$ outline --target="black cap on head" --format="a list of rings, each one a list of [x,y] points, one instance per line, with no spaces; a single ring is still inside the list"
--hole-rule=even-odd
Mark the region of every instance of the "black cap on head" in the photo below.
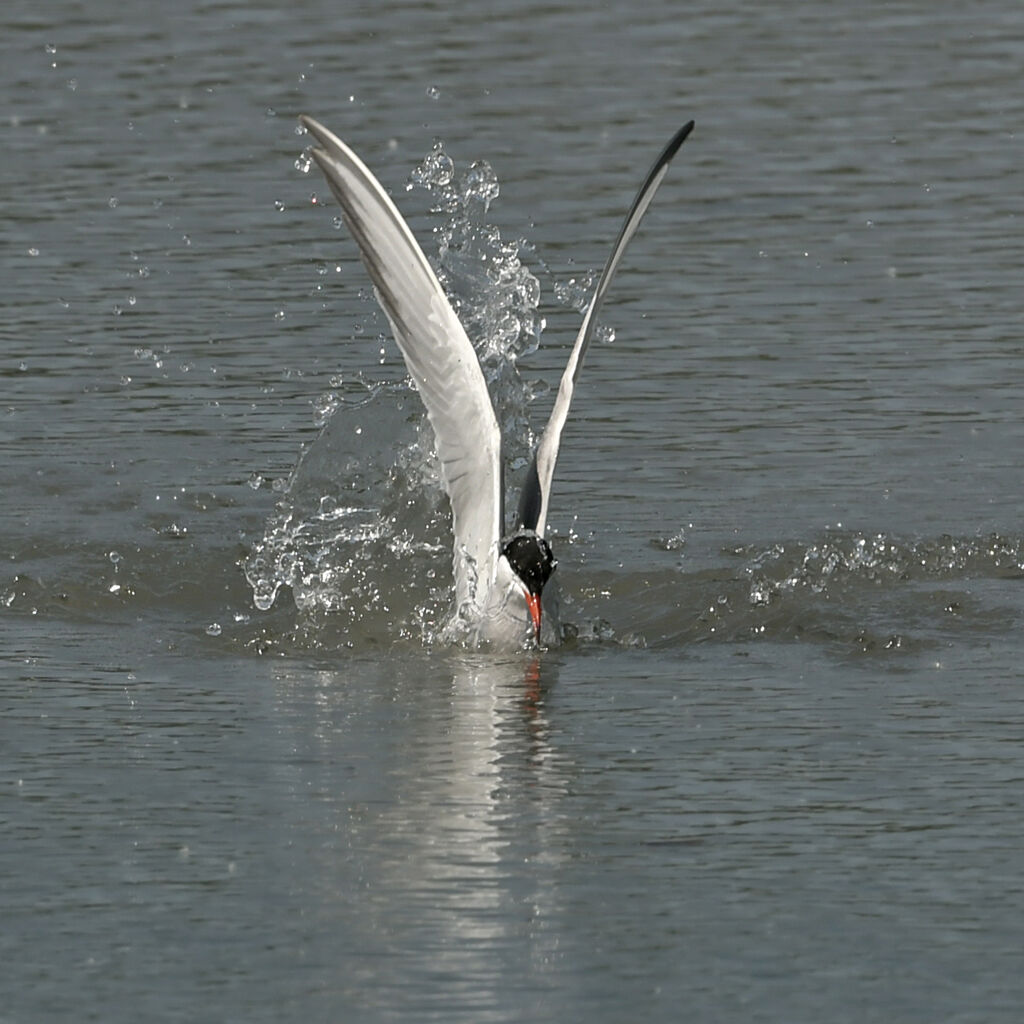
[[[502,552],[515,572],[525,585],[529,593],[535,596],[539,596],[557,564],[550,547],[546,540],[531,531],[516,534],[507,540],[502,547]]]

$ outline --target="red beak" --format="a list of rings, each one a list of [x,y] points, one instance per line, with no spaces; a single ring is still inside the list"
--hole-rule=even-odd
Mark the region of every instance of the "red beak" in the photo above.
[[[534,628],[536,642],[540,644],[541,626],[541,617],[542,613],[540,596],[534,595],[528,592],[525,595],[526,602],[531,616]]]

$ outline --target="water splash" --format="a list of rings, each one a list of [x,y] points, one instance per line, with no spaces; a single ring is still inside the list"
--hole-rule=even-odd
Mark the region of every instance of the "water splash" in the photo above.
[[[354,635],[385,637],[404,632],[416,636],[440,617],[438,590],[450,586],[449,525],[426,421],[410,422],[410,412],[417,408],[418,398],[409,384],[335,378],[332,391],[315,402],[315,417],[323,424],[319,436],[302,454],[289,479],[282,483],[280,501],[242,564],[256,607],[266,612],[276,603],[283,588],[289,589],[296,609],[311,623],[331,614],[335,628]]]
[[[976,537],[943,536],[908,541],[886,533],[837,532],[815,543],[776,543],[765,549],[738,548],[732,553],[745,559],[734,588],[727,588],[731,600],[719,635],[798,640],[816,639],[843,650],[866,654],[921,651],[948,643],[952,637],[979,637],[998,634],[1013,626],[1018,612],[1005,604],[1008,589],[1024,576],[1024,538],[994,534]]]
[[[476,161],[459,177],[454,163],[439,141],[410,176],[407,188],[422,188],[431,196],[433,212],[445,215],[445,220],[434,229],[437,246],[436,272],[478,355],[502,431],[504,451],[513,470],[523,466],[536,441],[525,414],[534,394],[519,375],[517,360],[536,351],[544,324],[538,312],[541,296],[540,282],[522,259],[530,247],[524,239],[503,240],[499,229],[485,219],[491,204],[500,195],[500,186],[493,168],[485,161]]]
[[[743,569],[749,580],[749,603],[754,606],[766,606],[789,594],[802,590],[815,594],[823,594],[845,583],[880,584],[890,582],[916,583],[974,576],[993,577],[1018,576],[1024,572],[1024,546],[1021,539],[992,535],[981,538],[959,538],[947,535],[938,538],[908,542],[884,533],[850,533],[833,535],[821,542],[805,546],[778,544],[755,554]],[[745,553],[748,549],[739,548],[736,553]]]

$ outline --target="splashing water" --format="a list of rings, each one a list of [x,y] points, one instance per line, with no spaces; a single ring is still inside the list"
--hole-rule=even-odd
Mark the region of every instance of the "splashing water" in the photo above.
[[[1024,549],[1020,538],[1006,538],[996,535],[983,538],[958,538],[947,536],[927,541],[905,542],[884,533],[869,535],[857,533],[832,537],[818,544],[794,547],[778,544],[756,555],[743,570],[750,580],[749,603],[754,606],[767,606],[787,594],[802,590],[820,594],[844,582],[874,584],[896,581],[912,583],[975,575],[994,576],[1018,575],[1024,572]]]
[[[448,215],[446,221],[434,229],[438,250],[437,275],[478,354],[502,432],[503,447],[512,468],[523,467],[536,441],[525,415],[533,394],[518,373],[517,360],[537,350],[543,323],[538,314],[541,292],[540,282],[524,263],[521,255],[530,248],[523,238],[504,242],[498,229],[484,219],[500,191],[498,179],[487,161],[476,161],[457,181],[454,164],[439,141],[410,176],[407,189],[424,188],[433,200],[432,211]]]
[[[732,553],[745,559],[738,585],[747,591],[733,603],[731,625],[755,635],[797,640],[817,635],[831,643],[865,652],[921,649],[922,645],[962,633],[978,636],[1006,629],[1016,615],[1003,604],[1007,592],[1001,584],[1024,577],[1024,539],[1015,536],[941,537],[909,541],[884,533],[865,534],[837,532],[816,543],[775,544],[762,551],[739,547]]]
[[[418,397],[409,383],[368,382],[359,377],[346,381],[335,378],[332,393],[315,404],[315,416],[324,422],[316,441],[305,450],[285,486],[283,495],[243,564],[256,607],[265,611],[274,605],[283,587],[290,590],[296,609],[314,626],[330,613],[335,628],[355,636],[423,636],[432,632],[446,610],[451,581],[450,560],[444,557],[449,517],[432,449],[432,435],[424,416],[416,423],[410,422],[410,412],[418,407]]]

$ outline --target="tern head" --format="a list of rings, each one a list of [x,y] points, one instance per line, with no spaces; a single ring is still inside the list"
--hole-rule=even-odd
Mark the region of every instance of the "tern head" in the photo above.
[[[501,552],[514,572],[530,614],[536,641],[540,643],[541,627],[541,597],[544,586],[558,564],[546,540],[531,530],[522,530],[503,541]]]

